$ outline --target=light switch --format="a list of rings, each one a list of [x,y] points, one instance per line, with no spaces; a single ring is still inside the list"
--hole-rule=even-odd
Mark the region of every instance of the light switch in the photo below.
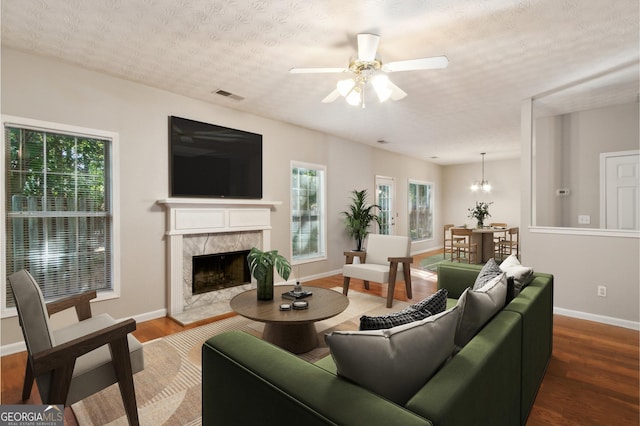
[[[579,215],[578,218],[578,223],[582,225],[589,225],[590,223],[590,216],[588,215]]]

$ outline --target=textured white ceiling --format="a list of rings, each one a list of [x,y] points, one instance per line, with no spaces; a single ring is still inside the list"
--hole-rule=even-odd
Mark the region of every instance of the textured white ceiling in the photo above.
[[[47,56],[212,103],[303,126],[441,164],[453,164],[480,160],[479,152],[487,152],[487,161],[520,156],[520,103],[524,99],[639,59],[639,0],[467,0],[4,0],[2,4],[2,45]],[[448,69],[392,73],[391,80],[409,94],[401,101],[378,104],[370,101],[365,109],[348,106],[342,99],[328,105],[320,102],[335,86],[340,74],[289,75],[290,67],[345,67],[355,52],[356,33],[371,32],[381,35],[378,52],[384,62],[440,55],[449,57]],[[237,101],[213,93],[219,88],[245,98]],[[388,141],[386,145],[375,145],[378,140]]]

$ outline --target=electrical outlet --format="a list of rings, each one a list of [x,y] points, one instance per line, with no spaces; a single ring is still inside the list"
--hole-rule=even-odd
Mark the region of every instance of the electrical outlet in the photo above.
[[[607,295],[607,287],[603,285],[599,285],[598,287],[597,285],[597,296],[600,297],[606,297]]]
[[[578,218],[578,224],[587,225],[591,224],[590,223],[590,216],[588,215],[579,215]]]

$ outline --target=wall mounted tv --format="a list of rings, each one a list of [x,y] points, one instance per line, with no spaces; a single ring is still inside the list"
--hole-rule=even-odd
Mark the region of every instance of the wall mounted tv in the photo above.
[[[170,192],[172,197],[195,197],[257,199],[262,199],[262,135],[182,118],[169,116],[170,147]]]

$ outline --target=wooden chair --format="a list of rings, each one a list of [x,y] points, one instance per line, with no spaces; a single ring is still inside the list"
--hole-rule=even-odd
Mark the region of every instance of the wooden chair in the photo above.
[[[107,314],[92,316],[89,301],[96,297],[96,292],[92,291],[45,304],[40,288],[32,276],[25,269],[12,274],[8,278],[14,298],[28,354],[22,397],[24,401],[29,398],[35,377],[43,404],[59,404],[68,406],[117,382],[119,386],[129,424],[138,426],[139,422],[133,378],[133,374],[144,369],[143,349],[141,344],[130,333],[136,329],[136,322],[132,319],[117,322]],[[49,322],[49,315],[74,307],[80,322],[52,331]]]
[[[444,258],[446,261],[447,253],[451,253],[451,259],[453,259],[453,249],[452,244],[453,240],[451,235],[451,231],[450,230],[455,226],[452,224],[445,224],[444,227],[443,238]],[[459,239],[462,240],[462,238]]]
[[[452,228],[451,231],[453,240],[452,245],[453,252],[452,255],[452,261],[458,261],[459,263],[463,260],[467,260],[467,263],[472,263],[473,258],[473,263],[477,263],[477,244],[471,242],[472,233],[472,229],[460,228]]]
[[[497,257],[499,252],[499,242],[507,238],[507,224],[499,222],[493,222],[489,224],[493,228],[502,228],[505,230],[494,230],[494,257],[498,258]]]
[[[396,277],[399,271],[403,272],[407,296],[410,300],[412,296],[410,266],[413,260],[410,254],[411,241],[409,237],[374,234],[369,234],[366,252],[349,251],[344,253],[346,257],[346,263],[343,267],[343,294],[347,295],[351,278],[363,279],[365,289],[369,289],[369,281],[384,283],[388,283],[387,306],[391,308],[394,294]],[[354,265],[353,261],[356,256],[360,259],[360,263]]]
[[[507,230],[507,238],[497,243],[498,248],[498,254],[497,259],[503,260],[511,254],[515,254],[519,260],[519,227],[512,227]]]

